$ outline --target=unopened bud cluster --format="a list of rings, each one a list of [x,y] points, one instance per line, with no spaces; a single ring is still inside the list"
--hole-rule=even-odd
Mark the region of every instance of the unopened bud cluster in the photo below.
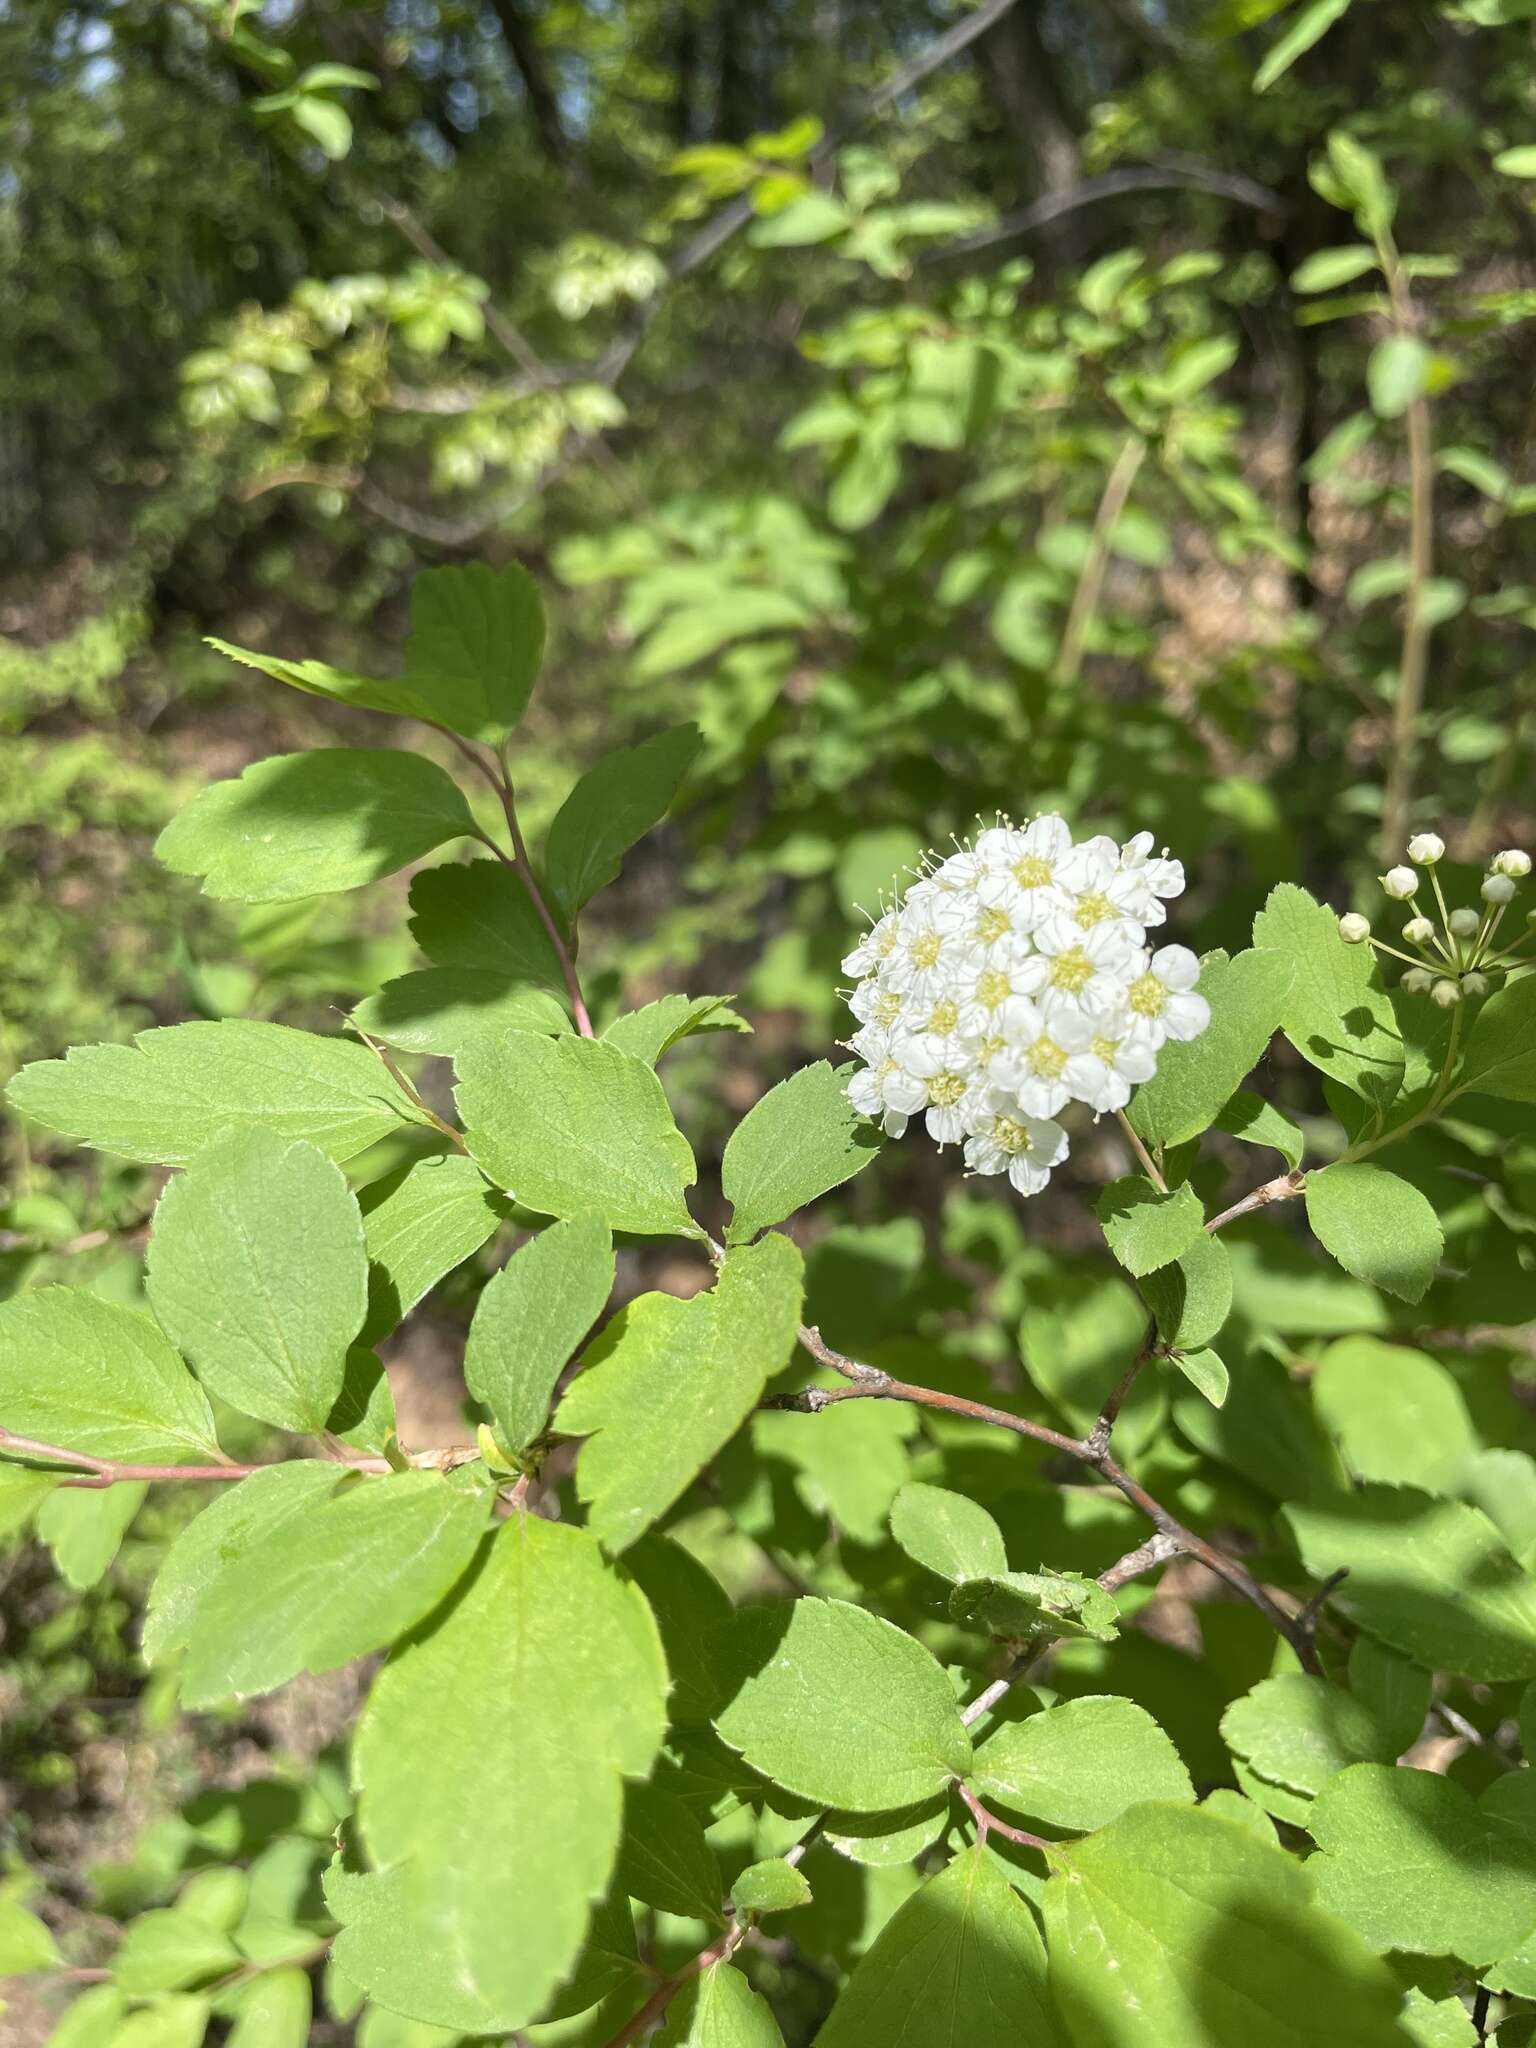
[[[1098,1114],[1123,1108],[1135,1084],[1151,1079],[1164,1042],[1194,1038],[1209,1024],[1209,1005],[1195,991],[1200,962],[1182,945],[1148,951],[1146,931],[1166,921],[1164,902],[1184,890],[1184,870],[1144,832],[1122,846],[1103,836],[1076,843],[1062,817],[1046,814],[1021,827],[1003,821],[923,870],[842,963],[860,981],[848,1000],[860,1027],[850,1045],[864,1063],[848,1085],[853,1106],[898,1136],[918,1112],[938,1145],[962,1143],[967,1167],[980,1174],[1006,1173],[1021,1193],[1039,1192],[1068,1151],[1067,1135],[1054,1118],[1073,1100]]]
[[[1516,944],[1500,946],[1495,935],[1520,882],[1532,873],[1532,857],[1521,849],[1507,849],[1491,859],[1479,889],[1482,907],[1461,906],[1450,910],[1434,870],[1446,853],[1445,841],[1436,833],[1415,834],[1406,847],[1410,865],[1395,865],[1379,878],[1386,898],[1412,908],[1400,934],[1409,953],[1373,935],[1370,920],[1356,912],[1345,913],[1339,920],[1340,935],[1348,944],[1370,943],[1378,952],[1406,963],[1400,986],[1410,993],[1426,994],[1442,1009],[1488,994],[1492,976],[1526,963]],[[1428,907],[1419,901],[1423,878],[1419,870],[1427,870],[1434,903]]]

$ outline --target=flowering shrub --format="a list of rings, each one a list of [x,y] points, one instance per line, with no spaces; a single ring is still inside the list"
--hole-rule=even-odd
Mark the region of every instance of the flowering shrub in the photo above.
[[[229,650],[280,682],[438,731],[462,777],[422,751],[344,746],[268,760],[202,791],[161,835],[159,858],[213,897],[267,906],[354,888],[466,842],[413,877],[411,931],[426,963],[386,983],[330,1034],[243,1019],[182,1023],[26,1067],[9,1093],[35,1128],[168,1173],[147,1244],[143,1308],[89,1287],[37,1287],[0,1304],[0,1514],[36,1528],[74,1584],[99,1576],[147,1486],[208,1488],[155,1581],[142,1654],[194,1714],[379,1655],[342,1769],[200,1797],[103,1892],[123,1931],[97,1963],[61,1954],[22,1872],[0,1900],[3,1960],[79,1991],[55,2038],[73,2048],[303,2044],[316,1999],[366,2047],[495,2040],[707,2048],[950,2042],[1160,2048],[1529,2040],[1536,2007],[1536,1480],[1528,1356],[1511,1333],[1536,1314],[1531,1218],[1536,980],[1497,936],[1529,860],[1499,855],[1472,911],[1446,909],[1439,838],[1421,835],[1385,886],[1408,906],[1409,991],[1383,983],[1365,920],[1279,882],[1237,953],[1153,945],[1185,876],[1147,837],[1077,839],[1058,815],[991,827],[919,876],[849,956],[859,1070],[807,1065],[753,1103],[703,1177],[665,1086],[698,1036],[747,1027],[722,995],[597,1002],[580,954],[580,914],[683,787],[699,740],[682,726],[601,759],[569,792],[535,859],[520,823],[509,748],[539,668],[544,618],[527,575],[464,567],[419,579],[404,670],[390,680]],[[402,1444],[380,1347],[444,1283],[473,1305],[461,1357],[472,1443]],[[978,1175],[1012,1182],[1006,1204],[955,1188],[931,1249],[909,1216],[879,1220],[883,1138],[916,1115]],[[1013,1200],[1061,1169],[1078,1119],[1076,1251],[1047,1250]],[[857,1223],[815,1207],[862,1174]]]

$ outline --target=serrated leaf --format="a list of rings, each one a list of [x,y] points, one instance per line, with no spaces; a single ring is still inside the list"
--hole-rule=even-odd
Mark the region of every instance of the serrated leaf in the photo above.
[[[941,1790],[971,1764],[971,1746],[947,1677],[928,1652],[905,1632],[872,1613],[839,1601],[804,1598],[780,1607],[752,1607],[740,1613],[721,1647],[721,1671],[730,1702],[714,1723],[722,1738],[775,1783],[806,1798],[857,1812],[880,1811],[917,1802]]]
[[[731,1888],[731,1900],[739,1913],[774,1913],[796,1909],[812,1903],[812,1890],[802,1871],[783,1858],[769,1858],[750,1865],[738,1875]]]
[[[1308,1221],[1322,1245],[1350,1273],[1412,1304],[1428,1290],[1444,1250],[1444,1234],[1433,1206],[1417,1188],[1402,1178],[1367,1162],[1340,1162],[1309,1175],[1304,1189]]]
[[[368,1271],[361,1214],[341,1172],[313,1145],[254,1128],[214,1139],[166,1189],[156,1210],[146,1267],[146,1288],[156,1316],[206,1385],[241,1411],[285,1429],[322,1432],[344,1382],[348,1351],[367,1313]]]
[[[1536,1582],[1515,1560],[1486,1516],[1476,1509],[1410,1488],[1367,1484],[1348,1497],[1315,1504],[1291,1503],[1284,1512],[1307,1570],[1319,1582],[1344,1568],[1349,1573],[1329,1596],[1333,1607],[1366,1631],[1424,1666],[1487,1682],[1536,1676]]]
[[[1305,1673],[1290,1672],[1267,1678],[1229,1706],[1221,1719],[1221,1733],[1229,1748],[1265,1779],[1307,1796],[1317,1796],[1332,1777],[1352,1764],[1368,1760],[1390,1761],[1396,1754],[1389,1737],[1363,1702],[1339,1686]]]
[[[1508,982],[1481,1007],[1472,1025],[1458,1079],[1458,1087],[1483,1095],[1520,1102],[1536,1102],[1536,974],[1526,974]]]
[[[981,1505],[952,1490],[924,1483],[910,1483],[902,1487],[891,1504],[890,1533],[907,1556],[951,1582],[1006,1573],[1008,1562],[1003,1536],[992,1516]]]
[[[343,1925],[334,1950],[339,1968],[389,2008],[459,2031],[503,2033],[539,2015],[581,1951],[591,1905],[605,1893],[621,1826],[621,1780],[646,1776],[664,1730],[666,1675],[653,1625],[640,1594],[606,1564],[586,1532],[521,1514],[493,1532],[475,1572],[433,1624],[398,1650],[376,1682],[353,1741],[359,1825],[376,1874],[359,1877],[332,1869],[327,1898]]]
[[[698,1033],[720,1031],[750,1033],[753,1027],[730,1006],[732,997],[691,997],[671,994],[614,1019],[601,1034],[605,1042],[612,1044],[654,1066],[662,1055],[683,1038]]]
[[[505,1448],[521,1453],[546,1426],[555,1383],[606,1303],[613,1287],[615,1266],[611,1234],[600,1218],[587,1214],[555,1223],[518,1251],[482,1292],[472,1321],[464,1355],[465,1378],[472,1394],[489,1406]]]
[[[493,1236],[501,1220],[502,1204],[472,1161],[458,1152],[416,1160],[358,1191],[368,1262],[368,1309],[359,1341],[370,1345],[394,1329],[420,1300]]]
[[[207,1463],[219,1458],[213,1418],[204,1394],[166,1338],[147,1315],[77,1289],[48,1286],[0,1304],[0,1422],[13,1433],[116,1462]]]
[[[824,1061],[803,1068],[762,1096],[730,1135],[722,1162],[722,1189],[733,1210],[729,1242],[745,1242],[854,1176],[878,1154],[881,1140],[875,1128],[855,1111],[847,1097],[847,1075]]]
[[[1340,935],[1336,915],[1294,884],[1275,887],[1254,923],[1254,947],[1278,952],[1292,961],[1295,973],[1280,1016],[1280,1028],[1302,1057],[1376,1106],[1386,1108],[1400,1091],[1405,1062],[1399,1025],[1369,947],[1347,945]]]
[[[1249,2048],[1404,2048],[1396,2017],[1401,1995],[1393,1975],[1350,1928],[1314,1904],[1310,1876],[1301,1862],[1247,1829],[1202,1808],[1151,1804],[1135,1806],[1106,1829],[1053,1851],[1054,1868],[1042,1901],[1055,2001],[1075,2048],[1182,2048],[1241,2041]]]
[[[1362,1479],[1421,1486],[1430,1492],[1452,1492],[1480,1446],[1459,1387],[1448,1370],[1421,1352],[1357,1335],[1330,1344],[1318,1360],[1312,1378],[1313,1403],[1320,1420],[1336,1440],[1351,1471]]]
[[[785,1412],[758,1413],[752,1420],[753,1444],[760,1457],[782,1461],[794,1470],[796,1491],[813,1515],[830,1517],[851,1542],[873,1546],[882,1542],[892,1501],[909,1473],[908,1443],[914,1436],[915,1415],[901,1403],[857,1401],[838,1404],[817,1416]]]
[[[692,1151],[675,1124],[661,1085],[651,1067],[605,1042],[573,1036],[551,1039],[513,1030],[496,1039],[473,1039],[459,1057],[457,1100],[471,1155],[493,1181],[530,1209],[561,1218],[592,1211],[616,1230],[698,1237],[700,1233],[687,1211],[685,1193],[697,1177]]]
[[[1433,1692],[1433,1674],[1368,1635],[1361,1634],[1351,1647],[1348,1663],[1349,1688],[1370,1713],[1381,1731],[1389,1756],[1397,1756],[1410,1747],[1421,1734]]]
[[[997,1636],[1023,1640],[1059,1634],[1110,1642],[1118,1632],[1119,1611],[1112,1595],[1082,1574],[1042,1569],[1040,1573],[1007,1572],[962,1581],[952,1590],[948,1604],[951,1617],[962,1625],[976,1627]]]
[[[1259,1096],[1240,1088],[1215,1118],[1215,1127],[1247,1143],[1270,1147],[1278,1152],[1292,1171],[1298,1168],[1303,1157],[1305,1141],[1299,1126],[1289,1117]]]
[[[494,1495],[489,1489],[446,1479],[436,1472],[409,1472],[376,1479],[351,1478],[332,1496],[264,1532],[263,1543],[220,1570],[195,1603],[180,1691],[184,1706],[195,1709],[274,1690],[304,1670],[319,1675],[394,1641],[437,1606],[468,1567],[489,1517]]]
[[[409,1051],[453,1058],[476,1035],[498,1035],[511,1027],[531,1032],[554,1033],[571,1028],[564,1008],[544,990],[491,971],[460,968],[419,969],[386,982],[378,993],[357,1005],[351,1017],[360,1032]]]
[[[716,1963],[684,1986],[668,2007],[666,2025],[656,2037],[655,2048],[783,2048],[783,2038],[766,1999],[752,1989],[744,1975],[728,1964]]]
[[[77,1047],[64,1057],[23,1067],[6,1092],[17,1111],[97,1150],[148,1163],[184,1165],[211,1139],[227,1131],[262,1125],[289,1139],[306,1139],[335,1160],[345,1161],[415,1118],[415,1113],[377,1058],[360,1045],[261,1021],[191,1022],[139,1033],[133,1044]]]
[[[1136,1133],[1152,1145],[1173,1145],[1194,1138],[1207,1129],[1260,1058],[1280,1025],[1295,973],[1294,962],[1283,953],[1250,949],[1230,959],[1221,951],[1204,956],[1198,987],[1211,1005],[1211,1023],[1192,1041],[1168,1044],[1159,1052],[1156,1076],[1137,1089],[1126,1112]]]
[[[1118,1262],[1134,1275],[1144,1275],[1182,1256],[1204,1230],[1204,1213],[1199,1198],[1188,1185],[1164,1192],[1138,1176],[1129,1176],[1109,1184],[1094,1204],[1110,1248]]]
[[[305,1518],[337,1489],[344,1475],[337,1465],[318,1459],[296,1459],[279,1462],[225,1489],[180,1532],[167,1551],[151,1591],[143,1631],[143,1653],[148,1664],[157,1665],[187,1645],[201,1600],[235,1559],[261,1553],[268,1540],[274,1540],[291,1517]]]
[[[411,595],[411,627],[402,682],[420,708],[417,712],[473,740],[501,743],[519,722],[531,695],[544,648],[545,620],[539,589],[533,577],[515,562],[496,572],[481,562],[435,567],[416,576]]]
[[[668,1709],[673,1725],[683,1727],[708,1725],[718,1705],[718,1684],[708,1641],[716,1630],[730,1622],[734,1609],[723,1587],[685,1548],[668,1538],[652,1532],[625,1552],[625,1567],[646,1597],[659,1630],[672,1683]]]
[[[630,1785],[625,1791],[624,1830],[616,1867],[617,1882],[630,1897],[661,1911],[720,1924],[724,1887],[719,1865],[697,1817],[679,1797],[651,1785]]]
[[[221,900],[281,902],[352,889],[393,872],[452,839],[474,833],[475,825],[464,797],[445,770],[426,758],[396,750],[322,749],[259,761],[237,778],[207,786],[160,832],[155,854],[172,872],[200,877],[204,894]]]
[[[520,877],[502,863],[481,859],[463,863],[447,863],[415,875],[409,891],[411,932],[422,952],[438,967],[504,976],[506,980],[560,991],[564,986],[558,957]]]
[[[802,1270],[799,1252],[786,1237],[775,1236],[728,1253],[715,1287],[684,1302],[662,1294],[642,1297],[605,1331],[595,1358],[568,1389],[556,1415],[557,1430],[588,1438],[577,1463],[577,1492],[588,1507],[588,1524],[612,1552],[629,1546],[674,1502],[753,1410],[767,1380],[787,1364],[794,1345],[801,1304]]]
[[[1104,1826],[1140,1800],[1194,1801],[1191,1778],[1171,1740],[1146,1710],[1125,1697],[1102,1695],[1079,1697],[1018,1720],[1004,1720],[979,1747],[972,1779],[981,1796],[1055,1827],[1085,1831]]]
[[[817,2048],[896,2048],[896,2044],[966,2044],[966,2048],[1055,2048],[1061,2037],[1047,1991],[1044,1947],[1032,1914],[986,1851],[979,1847],[962,1852],[899,1907],[855,1969],[817,2039]]]
[[[1230,1257],[1220,1238],[1203,1230],[1180,1257],[1143,1277],[1141,1291],[1157,1322],[1159,1335],[1165,1344],[1179,1349],[1199,1350],[1220,1332],[1230,1312],[1234,1293]]]
[[[351,706],[398,715],[417,717],[426,715],[403,678],[396,681],[366,677],[317,660],[293,660],[264,654],[206,635],[206,644],[234,661],[299,690]]]
[[[1454,1954],[1473,1964],[1490,1963],[1520,1942],[1536,1925],[1536,1805],[1524,1772],[1496,1781],[1478,1802],[1460,1785],[1436,1773],[1364,1761],[1334,1777],[1315,1802],[1307,1823],[1320,1851],[1310,1864],[1321,1903],[1357,1927],[1372,1947],[1435,1955]]]
[[[120,1483],[103,1490],[56,1489],[48,1494],[36,1517],[36,1536],[49,1547],[61,1578],[77,1591],[98,1585],[112,1564],[130,1525],[147,1495],[147,1486],[142,1483]]]
[[[552,823],[545,846],[544,873],[548,889],[564,918],[569,921],[597,890],[618,878],[622,854],[666,815],[703,740],[696,726],[683,725],[658,733],[637,746],[611,752],[578,781]]]

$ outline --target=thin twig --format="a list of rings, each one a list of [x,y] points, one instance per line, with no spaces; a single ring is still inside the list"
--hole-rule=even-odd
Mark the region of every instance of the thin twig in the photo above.
[[[1127,1139],[1145,1174],[1159,1192],[1168,1193],[1166,1179],[1123,1110],[1117,1110],[1115,1114]]]
[[[23,1436],[0,1427],[0,1452],[17,1459],[41,1459],[63,1468],[59,1475],[67,1486],[99,1490],[120,1483],[157,1482],[237,1482],[269,1468],[275,1463],[299,1462],[303,1460],[278,1460],[255,1464],[239,1464],[226,1459],[214,1464],[146,1464],[103,1459],[90,1454]],[[450,1446],[408,1454],[412,1465],[420,1469],[452,1470],[457,1465],[473,1461],[480,1454],[473,1446]],[[339,1461],[349,1470],[366,1474],[387,1475],[396,1469],[383,1457],[345,1452]]]
[[[1204,1225],[1208,1233],[1215,1233],[1234,1220],[1261,1207],[1297,1196],[1304,1190],[1306,1176],[1299,1168],[1256,1187]]]
[[[1096,614],[1107,565],[1113,531],[1121,515],[1147,452],[1147,443],[1134,431],[1125,439],[1108,474],[1095,515],[1086,552],[1073,595],[1052,674],[1053,683],[1068,687],[1077,679],[1084,655],[1087,633]]]
[[[1002,1821],[985,1807],[969,1786],[962,1782],[958,1786],[960,1797],[974,1818],[978,1829],[978,1840],[983,1842],[989,1833],[994,1833],[1018,1845],[1044,1853],[1050,1845],[1041,1837]]]
[[[1382,858],[1389,863],[1400,856],[1406,835],[1418,748],[1418,725],[1424,698],[1431,623],[1425,605],[1433,571],[1433,462],[1428,401],[1420,391],[1410,400],[1406,412],[1410,499],[1409,574],[1404,596],[1402,652],[1398,688],[1394,704],[1388,768],[1382,815]],[[1390,241],[1385,245],[1387,282],[1397,334],[1411,336],[1416,326],[1410,290]]]
[[[709,1968],[728,1959],[745,1937],[748,1922],[739,1919],[727,1932],[696,1955],[658,1986],[644,2005],[609,2041],[606,2048],[629,2048],[629,2044],[639,2041],[663,2017],[670,2002],[686,1984]]]

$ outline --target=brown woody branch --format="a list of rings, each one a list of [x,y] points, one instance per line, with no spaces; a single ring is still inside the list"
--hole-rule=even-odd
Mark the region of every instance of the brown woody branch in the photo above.
[[[212,1464],[165,1463],[155,1464],[109,1460],[20,1435],[0,1427],[0,1452],[17,1460],[42,1460],[60,1469],[58,1475],[68,1487],[100,1490],[115,1484],[145,1482],[238,1482],[275,1464],[298,1461],[276,1460],[258,1464],[242,1464],[223,1458]],[[417,1469],[449,1471],[476,1458],[480,1452],[472,1446],[449,1446],[408,1454],[410,1464]],[[343,1451],[333,1459],[342,1470],[379,1475],[396,1470],[384,1457]]]

